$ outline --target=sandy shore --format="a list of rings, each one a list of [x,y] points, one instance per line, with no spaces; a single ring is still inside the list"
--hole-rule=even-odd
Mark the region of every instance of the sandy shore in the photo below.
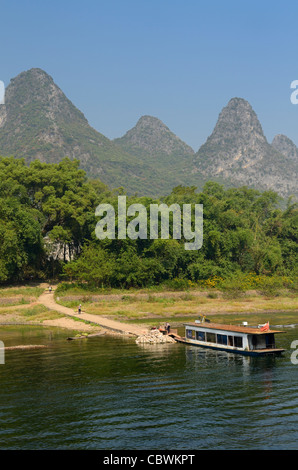
[[[71,318],[65,318],[62,318],[50,320],[44,320],[41,325],[47,326],[51,326],[68,329],[71,330],[78,330],[83,332],[92,333],[99,331],[102,331],[102,328],[98,326],[87,324],[81,321],[76,321]]]
[[[209,292],[156,292],[148,294],[144,292],[118,294],[91,295],[87,297],[86,309],[79,316],[77,310],[55,302],[54,293],[57,286],[53,285],[53,291],[49,292],[47,283],[43,283],[34,287],[40,291],[35,293],[31,288],[19,286],[13,289],[7,289],[0,305],[0,325],[37,325],[49,327],[56,327],[83,333],[90,333],[104,332],[114,335],[127,335],[140,336],[148,331],[149,324],[156,326],[168,320],[176,327],[186,319],[198,315],[216,316],[221,321],[233,322],[235,316],[241,321],[250,317],[252,321],[259,322],[269,315],[274,316],[274,321],[291,323],[297,323],[298,314],[297,305],[297,297],[292,294],[272,298],[252,292],[248,292],[240,298],[225,299],[223,294],[215,291]],[[82,295],[77,294],[63,296],[62,302],[71,301],[71,305],[80,304]],[[23,301],[28,299],[28,303],[16,303],[19,299]]]

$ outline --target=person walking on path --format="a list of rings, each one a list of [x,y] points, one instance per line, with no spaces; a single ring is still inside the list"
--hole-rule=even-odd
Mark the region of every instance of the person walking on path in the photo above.
[[[81,303],[78,307],[78,314],[81,314]]]

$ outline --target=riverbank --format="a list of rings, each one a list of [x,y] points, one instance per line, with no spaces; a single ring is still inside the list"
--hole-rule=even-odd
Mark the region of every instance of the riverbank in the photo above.
[[[262,322],[265,316],[273,321],[292,323],[298,323],[298,300],[297,293],[285,289],[278,294],[266,295],[255,290],[234,293],[211,290],[167,291],[156,292],[144,289],[140,290],[114,291],[102,294],[75,287],[63,292],[58,289],[56,293],[56,301],[60,304],[72,308],[81,303],[84,310],[93,315],[104,316],[118,321],[137,324],[142,323],[152,327],[168,321],[177,326],[185,321],[192,320],[201,315],[210,316],[215,321],[235,323],[246,320],[250,322]]]
[[[109,331],[113,331],[115,333],[125,334],[135,336],[139,336],[145,334],[148,330],[148,328],[143,326],[131,325],[114,320],[103,316],[87,313],[83,307],[82,310],[79,314],[77,308],[75,309],[64,306],[56,302],[54,295],[54,292],[45,292],[38,298],[38,302],[44,306],[50,309],[55,310],[60,313],[67,317],[74,318],[74,314],[78,315],[75,317],[79,321],[83,321],[95,326],[95,327],[99,326],[104,328]]]
[[[15,325],[50,326],[67,329],[79,333],[86,333],[91,336],[100,332],[113,335],[139,336],[148,332],[148,326],[131,325],[97,315],[93,315],[82,311],[79,315],[76,309],[61,305],[55,301],[54,294],[55,288],[50,292],[47,284],[42,284],[34,290],[34,296],[32,288],[25,287],[1,289],[0,295],[2,303],[2,306],[0,301],[0,325],[2,327]],[[11,296],[15,293],[15,298]]]
[[[62,292],[54,285],[54,291],[50,294],[48,290],[48,284],[44,283],[34,286],[23,286],[0,289],[0,325],[23,324],[49,326],[68,329],[78,333],[86,333],[91,334],[101,331],[110,334],[131,334],[136,336],[142,334],[152,326],[160,326],[167,321],[176,327],[182,326],[185,321],[193,320],[202,314],[217,322],[232,323],[240,323],[247,320],[250,324],[257,324],[268,320],[272,324],[298,324],[298,299],[296,293],[285,290],[277,296],[260,294],[256,291],[246,291],[232,298],[223,292],[213,290],[167,291],[133,290],[113,291],[109,293],[104,293],[75,288]],[[82,315],[77,315],[77,306],[82,304]]]
[[[0,327],[16,325],[49,326],[70,330],[75,332],[94,333],[102,330],[100,327],[81,320],[76,319],[74,314],[73,318],[60,313],[57,309],[48,307],[40,303],[40,297],[46,292],[48,292],[48,283],[42,283],[35,285],[1,288],[0,291]]]

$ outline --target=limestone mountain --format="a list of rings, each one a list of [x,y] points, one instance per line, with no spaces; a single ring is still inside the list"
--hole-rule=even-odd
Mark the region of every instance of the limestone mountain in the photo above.
[[[280,153],[294,162],[298,163],[298,150],[297,146],[293,143],[293,141],[286,136],[281,134],[275,136],[273,140],[271,145]]]
[[[114,140],[124,151],[139,158],[143,162],[149,164],[152,168],[156,168],[164,177],[165,183],[170,180],[172,187],[179,184],[188,184],[189,180],[189,170],[192,164],[195,153],[193,149],[179,138],[160,120],[156,117],[145,115],[140,118],[135,126],[131,129],[122,137]]]
[[[157,160],[158,156],[163,156],[164,159],[173,160],[179,158],[186,158],[188,159],[194,155],[193,149],[177,137],[162,121],[155,117],[149,116],[142,116],[134,127],[130,130],[122,137],[114,140],[121,146],[132,154],[149,156],[156,160]]]
[[[246,185],[263,190],[271,189],[286,197],[292,194],[297,194],[297,180],[298,172],[297,163],[291,158],[269,144],[263,132],[262,127],[255,112],[247,101],[241,98],[233,98],[221,112],[215,127],[212,133],[200,148],[195,157],[195,172],[206,178],[213,179],[235,185]]]
[[[153,181],[159,180],[154,168],[149,167],[135,156],[126,154],[119,146],[91,127],[82,112],[77,109],[54,82],[52,78],[41,69],[34,68],[19,74],[16,78],[12,79],[5,92],[5,105],[0,105],[0,156],[13,155],[17,157],[24,157],[28,163],[35,158],[45,162],[58,162],[66,156],[72,159],[80,160],[81,166],[87,173],[91,177],[100,179],[113,187],[122,186],[132,191],[144,191],[153,192],[158,190],[148,177],[149,172]]]
[[[158,196],[168,194],[175,185],[194,185],[201,189],[205,181],[216,180],[230,186],[247,185],[261,190],[273,189],[283,196],[297,193],[298,168],[297,147],[285,136],[276,136],[271,146],[267,141],[257,116],[248,102],[241,98],[233,98],[221,112],[213,132],[197,153],[179,138],[161,121],[153,116],[142,116],[135,126],[122,137],[112,141],[90,126],[85,116],[71,102],[48,74],[41,69],[33,68],[20,74],[11,81],[6,90],[5,97],[5,104],[0,105],[0,155],[12,155],[25,158],[27,162],[37,159],[46,162],[58,162],[66,156],[80,160],[81,166],[90,178],[99,178],[111,187],[123,186],[129,194],[136,192],[141,195]]]

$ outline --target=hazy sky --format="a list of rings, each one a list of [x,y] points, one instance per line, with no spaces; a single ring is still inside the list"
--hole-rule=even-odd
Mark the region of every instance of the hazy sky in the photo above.
[[[7,85],[12,77],[33,67],[40,67],[50,74],[67,96],[85,115],[91,125],[109,138],[121,137],[142,115],[147,114],[158,117],[175,133],[197,151],[212,131],[220,111],[233,96],[242,97],[249,101],[259,117],[265,134],[270,143],[276,133],[287,134],[298,146],[298,106],[290,103],[291,82],[298,79],[298,1],[283,1],[161,0],[53,0],[49,1],[5,0],[0,3],[1,29],[1,56],[0,79]]]

